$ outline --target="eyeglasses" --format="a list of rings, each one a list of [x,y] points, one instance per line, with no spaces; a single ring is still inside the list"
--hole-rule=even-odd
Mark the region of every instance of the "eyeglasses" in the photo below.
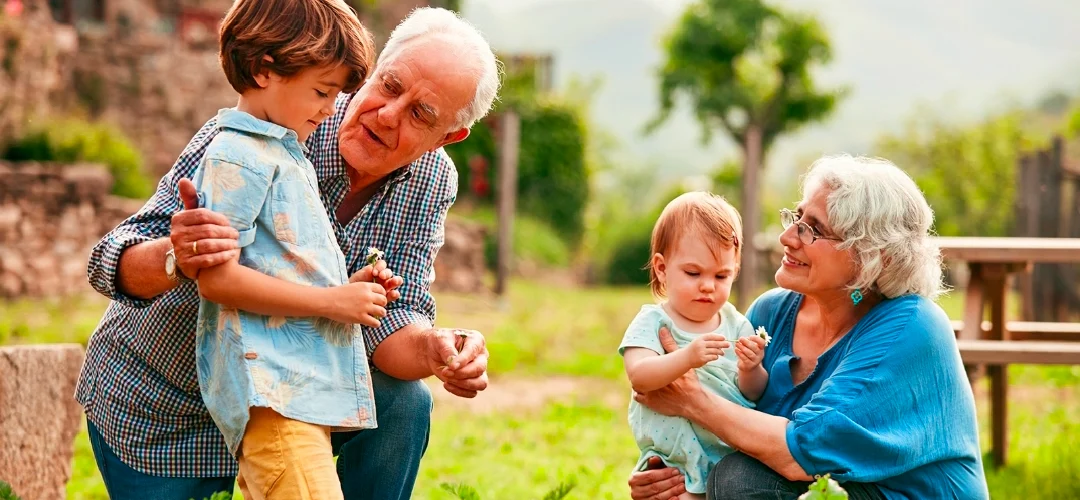
[[[801,241],[806,245],[811,245],[818,239],[834,241],[843,241],[841,238],[827,237],[821,235],[809,225],[801,221],[795,213],[787,209],[780,209],[782,227],[786,230],[793,224],[797,224],[797,233]]]

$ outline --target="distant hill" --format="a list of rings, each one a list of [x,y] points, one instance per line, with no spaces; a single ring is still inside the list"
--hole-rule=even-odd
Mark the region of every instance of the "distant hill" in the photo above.
[[[815,13],[829,31],[836,55],[833,64],[819,72],[821,82],[850,85],[854,92],[830,121],[779,142],[769,158],[771,175],[786,175],[798,162],[826,151],[864,152],[879,133],[899,128],[920,102],[959,120],[976,118],[1015,103],[1031,104],[1056,87],[1075,94],[1080,90],[1080,2],[1066,0],[1027,2],[980,0],[976,2],[938,2],[930,0],[790,0],[778,2],[786,8]],[[464,13],[502,51],[548,51],[554,53],[557,86],[575,75],[600,75],[605,83],[594,105],[594,120],[617,136],[631,162],[651,162],[672,177],[705,171],[736,152],[722,135],[707,149],[700,145],[701,131],[684,105],[654,136],[641,137],[641,128],[657,111],[657,81],[654,70],[662,62],[659,42],[688,0],[465,0]]]

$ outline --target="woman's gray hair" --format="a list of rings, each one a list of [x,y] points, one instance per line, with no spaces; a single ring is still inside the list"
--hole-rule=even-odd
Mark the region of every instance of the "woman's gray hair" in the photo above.
[[[453,50],[462,64],[467,64],[477,78],[476,90],[472,101],[458,112],[454,129],[469,128],[489,112],[496,98],[500,83],[500,66],[490,46],[478,29],[452,11],[440,8],[422,7],[414,10],[394,29],[380,54],[377,65],[380,65],[396,56],[409,42],[427,37],[441,37],[449,42],[447,50]]]
[[[854,282],[849,285],[850,290],[875,289],[887,298],[913,293],[934,299],[944,290],[942,279],[942,258],[940,248],[931,238],[933,212],[920,189],[908,175],[890,161],[878,158],[855,157],[846,154],[822,157],[814,162],[803,180],[804,196],[814,189],[823,188],[828,190],[826,208],[829,226],[843,241],[837,248],[842,250],[853,249],[858,272]]]

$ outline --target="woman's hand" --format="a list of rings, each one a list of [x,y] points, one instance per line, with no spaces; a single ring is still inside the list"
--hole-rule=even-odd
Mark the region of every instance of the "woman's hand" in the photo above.
[[[660,457],[650,457],[648,461],[647,470],[632,472],[628,482],[632,500],[676,500],[679,495],[685,492],[685,477],[674,467],[665,467]]]
[[[708,397],[702,388],[694,370],[689,370],[680,377],[666,386],[656,390],[644,393],[634,393],[634,400],[661,414],[675,416],[687,416],[687,411],[695,403],[701,402]],[[659,333],[661,344],[669,355],[679,349],[667,327],[661,327]]]

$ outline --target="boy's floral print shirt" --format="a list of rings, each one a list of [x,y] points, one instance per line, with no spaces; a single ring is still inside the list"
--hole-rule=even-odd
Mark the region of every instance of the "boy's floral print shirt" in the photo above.
[[[366,350],[359,326],[318,318],[267,317],[232,309],[201,299],[196,334],[197,369],[202,396],[232,453],[236,454],[246,426],[250,406],[269,407],[288,418],[338,429],[374,428],[375,410]],[[216,118],[221,132],[213,139],[193,179],[199,192],[200,205],[226,216],[240,235],[241,265],[289,282],[318,287],[331,287],[348,283],[347,264],[319,195],[316,174],[294,132],[235,109],[223,109]]]

